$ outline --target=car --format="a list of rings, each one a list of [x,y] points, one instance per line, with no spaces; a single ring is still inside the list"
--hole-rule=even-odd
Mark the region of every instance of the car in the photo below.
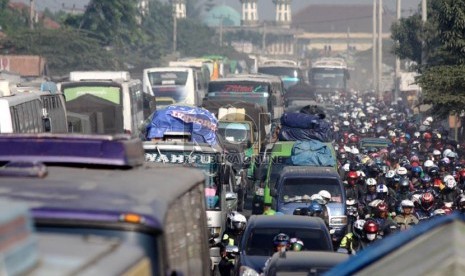
[[[277,234],[282,233],[301,239],[304,243],[304,250],[317,251],[325,251],[329,252],[333,251],[333,247],[329,231],[323,220],[318,217],[314,217],[287,215],[277,215],[273,216],[259,215],[251,215],[239,246],[239,254],[236,259],[236,275],[240,275],[248,270],[252,270],[261,273],[266,262],[274,252],[273,243],[273,239]]]
[[[278,252],[274,253],[264,270],[264,275],[269,276],[274,276],[286,274],[287,275],[322,275],[338,264],[348,259],[350,255],[341,253],[333,252],[297,251],[288,251],[284,252]]]
[[[205,201],[205,175],[191,168],[182,168],[159,164],[144,163],[144,153],[141,141],[128,135],[21,134],[1,134],[0,139],[0,179],[0,199],[28,205],[31,210],[34,226],[45,243],[43,247],[49,257],[42,265],[43,271],[49,271],[44,266],[48,263],[67,262],[73,266],[69,270],[60,270],[61,274],[80,274],[95,269],[93,275],[133,275],[124,270],[116,270],[123,264],[129,264],[125,268],[138,264],[139,271],[145,275],[208,275],[210,266]],[[121,250],[133,255],[121,257]],[[46,242],[56,240],[55,244]]]

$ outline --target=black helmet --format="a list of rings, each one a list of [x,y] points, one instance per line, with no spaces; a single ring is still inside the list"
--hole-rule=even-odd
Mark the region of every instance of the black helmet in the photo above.
[[[273,243],[275,247],[285,245],[287,247],[288,247],[290,242],[290,238],[287,234],[283,233],[280,233],[273,238]]]

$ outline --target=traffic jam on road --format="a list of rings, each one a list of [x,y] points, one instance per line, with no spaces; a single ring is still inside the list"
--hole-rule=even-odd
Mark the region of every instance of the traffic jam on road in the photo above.
[[[388,266],[387,256],[401,260],[414,248],[423,248],[417,237],[430,235],[429,230],[449,232],[452,222],[463,221],[459,213],[465,212],[465,146],[452,139],[444,125],[431,117],[414,111],[403,99],[383,100],[371,91],[357,91],[348,88],[348,68],[342,58],[322,58],[306,69],[296,61],[268,60],[259,74],[245,72],[215,77],[222,60],[200,59],[172,63],[169,67],[147,68],[141,80],[133,79],[129,72],[111,71],[75,71],[63,82],[11,82],[0,80],[0,204],[5,206],[0,212],[0,266],[7,275],[248,275],[331,275],[372,274],[383,263]],[[285,85],[282,74],[294,76],[293,83]],[[211,79],[198,78],[206,72]]]

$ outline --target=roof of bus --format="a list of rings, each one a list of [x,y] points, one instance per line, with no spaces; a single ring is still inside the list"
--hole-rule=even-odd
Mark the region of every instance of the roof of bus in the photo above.
[[[225,77],[210,81],[211,82],[213,83],[218,82],[222,82],[229,81],[227,82],[236,81],[257,81],[255,82],[272,81],[281,82],[281,79],[277,76],[265,74],[232,74]]]
[[[173,201],[205,180],[202,173],[195,170],[184,168],[174,168],[161,165],[148,163],[143,166],[128,170],[80,168],[53,166],[47,166],[48,174],[42,178],[26,176],[0,176],[2,187],[0,198],[27,203],[33,210],[34,218],[39,219],[47,219],[57,221],[73,218],[73,223],[79,224],[79,221],[119,222],[121,214],[131,213],[144,216],[146,226],[162,230],[166,213]]]
[[[6,96],[0,97],[0,101],[4,101],[9,103],[9,105],[15,105],[30,101],[36,99],[40,100],[40,95],[44,93],[44,92],[33,93],[23,92],[17,92],[10,96]]]
[[[144,69],[144,75],[145,73],[156,72],[183,72],[187,71],[194,70],[193,68],[185,66],[184,67],[180,66],[178,67],[158,67],[148,68]]]

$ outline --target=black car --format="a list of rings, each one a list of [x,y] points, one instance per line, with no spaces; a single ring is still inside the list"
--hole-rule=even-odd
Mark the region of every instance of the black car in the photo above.
[[[264,271],[265,276],[273,276],[286,274],[287,275],[322,275],[338,264],[348,259],[350,255],[341,253],[331,252],[298,251],[300,252],[287,251],[289,252],[278,252],[273,254]]]
[[[298,238],[303,241],[304,245],[303,250],[314,251],[333,251],[332,241],[327,227],[322,219],[317,217],[313,217],[286,215],[267,216],[263,215],[253,215],[250,218],[240,244],[240,252],[236,262],[236,269],[237,275],[249,269],[255,270],[256,272],[261,273],[264,267],[266,262],[274,252],[273,239],[278,233],[285,233],[291,238]]]

